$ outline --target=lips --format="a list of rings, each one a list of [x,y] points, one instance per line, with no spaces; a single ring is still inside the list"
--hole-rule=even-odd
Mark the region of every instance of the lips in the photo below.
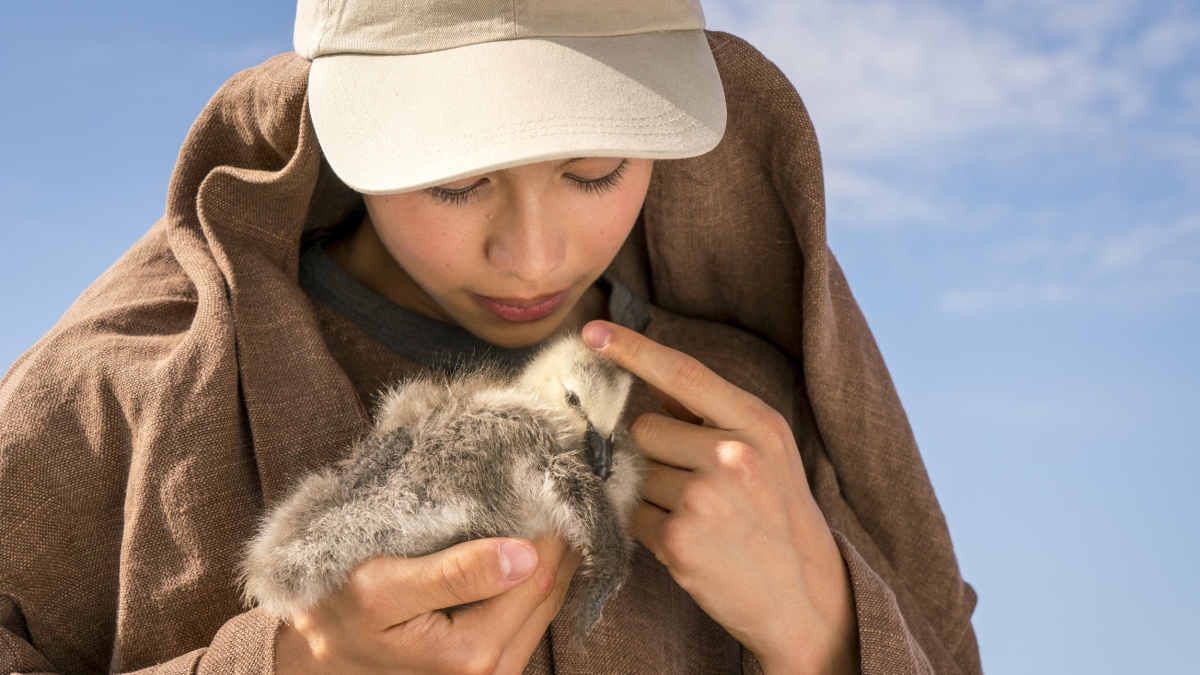
[[[554,294],[525,299],[521,298],[496,298],[474,294],[473,296],[478,303],[494,315],[503,320],[513,323],[527,323],[540,320],[548,316],[558,309],[567,296],[569,289]]]

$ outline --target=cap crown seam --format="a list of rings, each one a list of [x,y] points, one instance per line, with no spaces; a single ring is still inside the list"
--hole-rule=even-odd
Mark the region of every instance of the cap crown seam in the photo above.
[[[323,53],[327,37],[331,31],[331,19],[333,11],[331,7],[333,0],[321,0],[321,20],[315,53],[319,54]]]

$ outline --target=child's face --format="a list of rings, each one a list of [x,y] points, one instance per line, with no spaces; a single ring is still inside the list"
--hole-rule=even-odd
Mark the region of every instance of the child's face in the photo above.
[[[642,159],[584,158],[566,162],[559,160],[525,165],[459,180],[426,190],[365,198],[369,217],[382,245],[415,283],[407,293],[427,296],[407,298],[406,305],[429,306],[431,299],[441,319],[456,323],[488,342],[505,347],[525,346],[547,339],[571,314],[577,302],[612,261],[634,224],[643,204],[654,161]]]

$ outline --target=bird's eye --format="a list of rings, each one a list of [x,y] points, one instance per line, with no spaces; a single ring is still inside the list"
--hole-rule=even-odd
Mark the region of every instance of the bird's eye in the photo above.
[[[579,399],[577,395],[573,392],[567,390],[566,398],[568,405],[574,408],[579,408],[581,404]]]

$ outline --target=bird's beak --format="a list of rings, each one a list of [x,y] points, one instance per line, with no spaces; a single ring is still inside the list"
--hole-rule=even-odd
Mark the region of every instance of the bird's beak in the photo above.
[[[589,424],[587,432],[587,447],[589,464],[593,472],[603,480],[607,480],[612,475],[612,456],[613,444],[611,435],[607,437],[602,436]]]

